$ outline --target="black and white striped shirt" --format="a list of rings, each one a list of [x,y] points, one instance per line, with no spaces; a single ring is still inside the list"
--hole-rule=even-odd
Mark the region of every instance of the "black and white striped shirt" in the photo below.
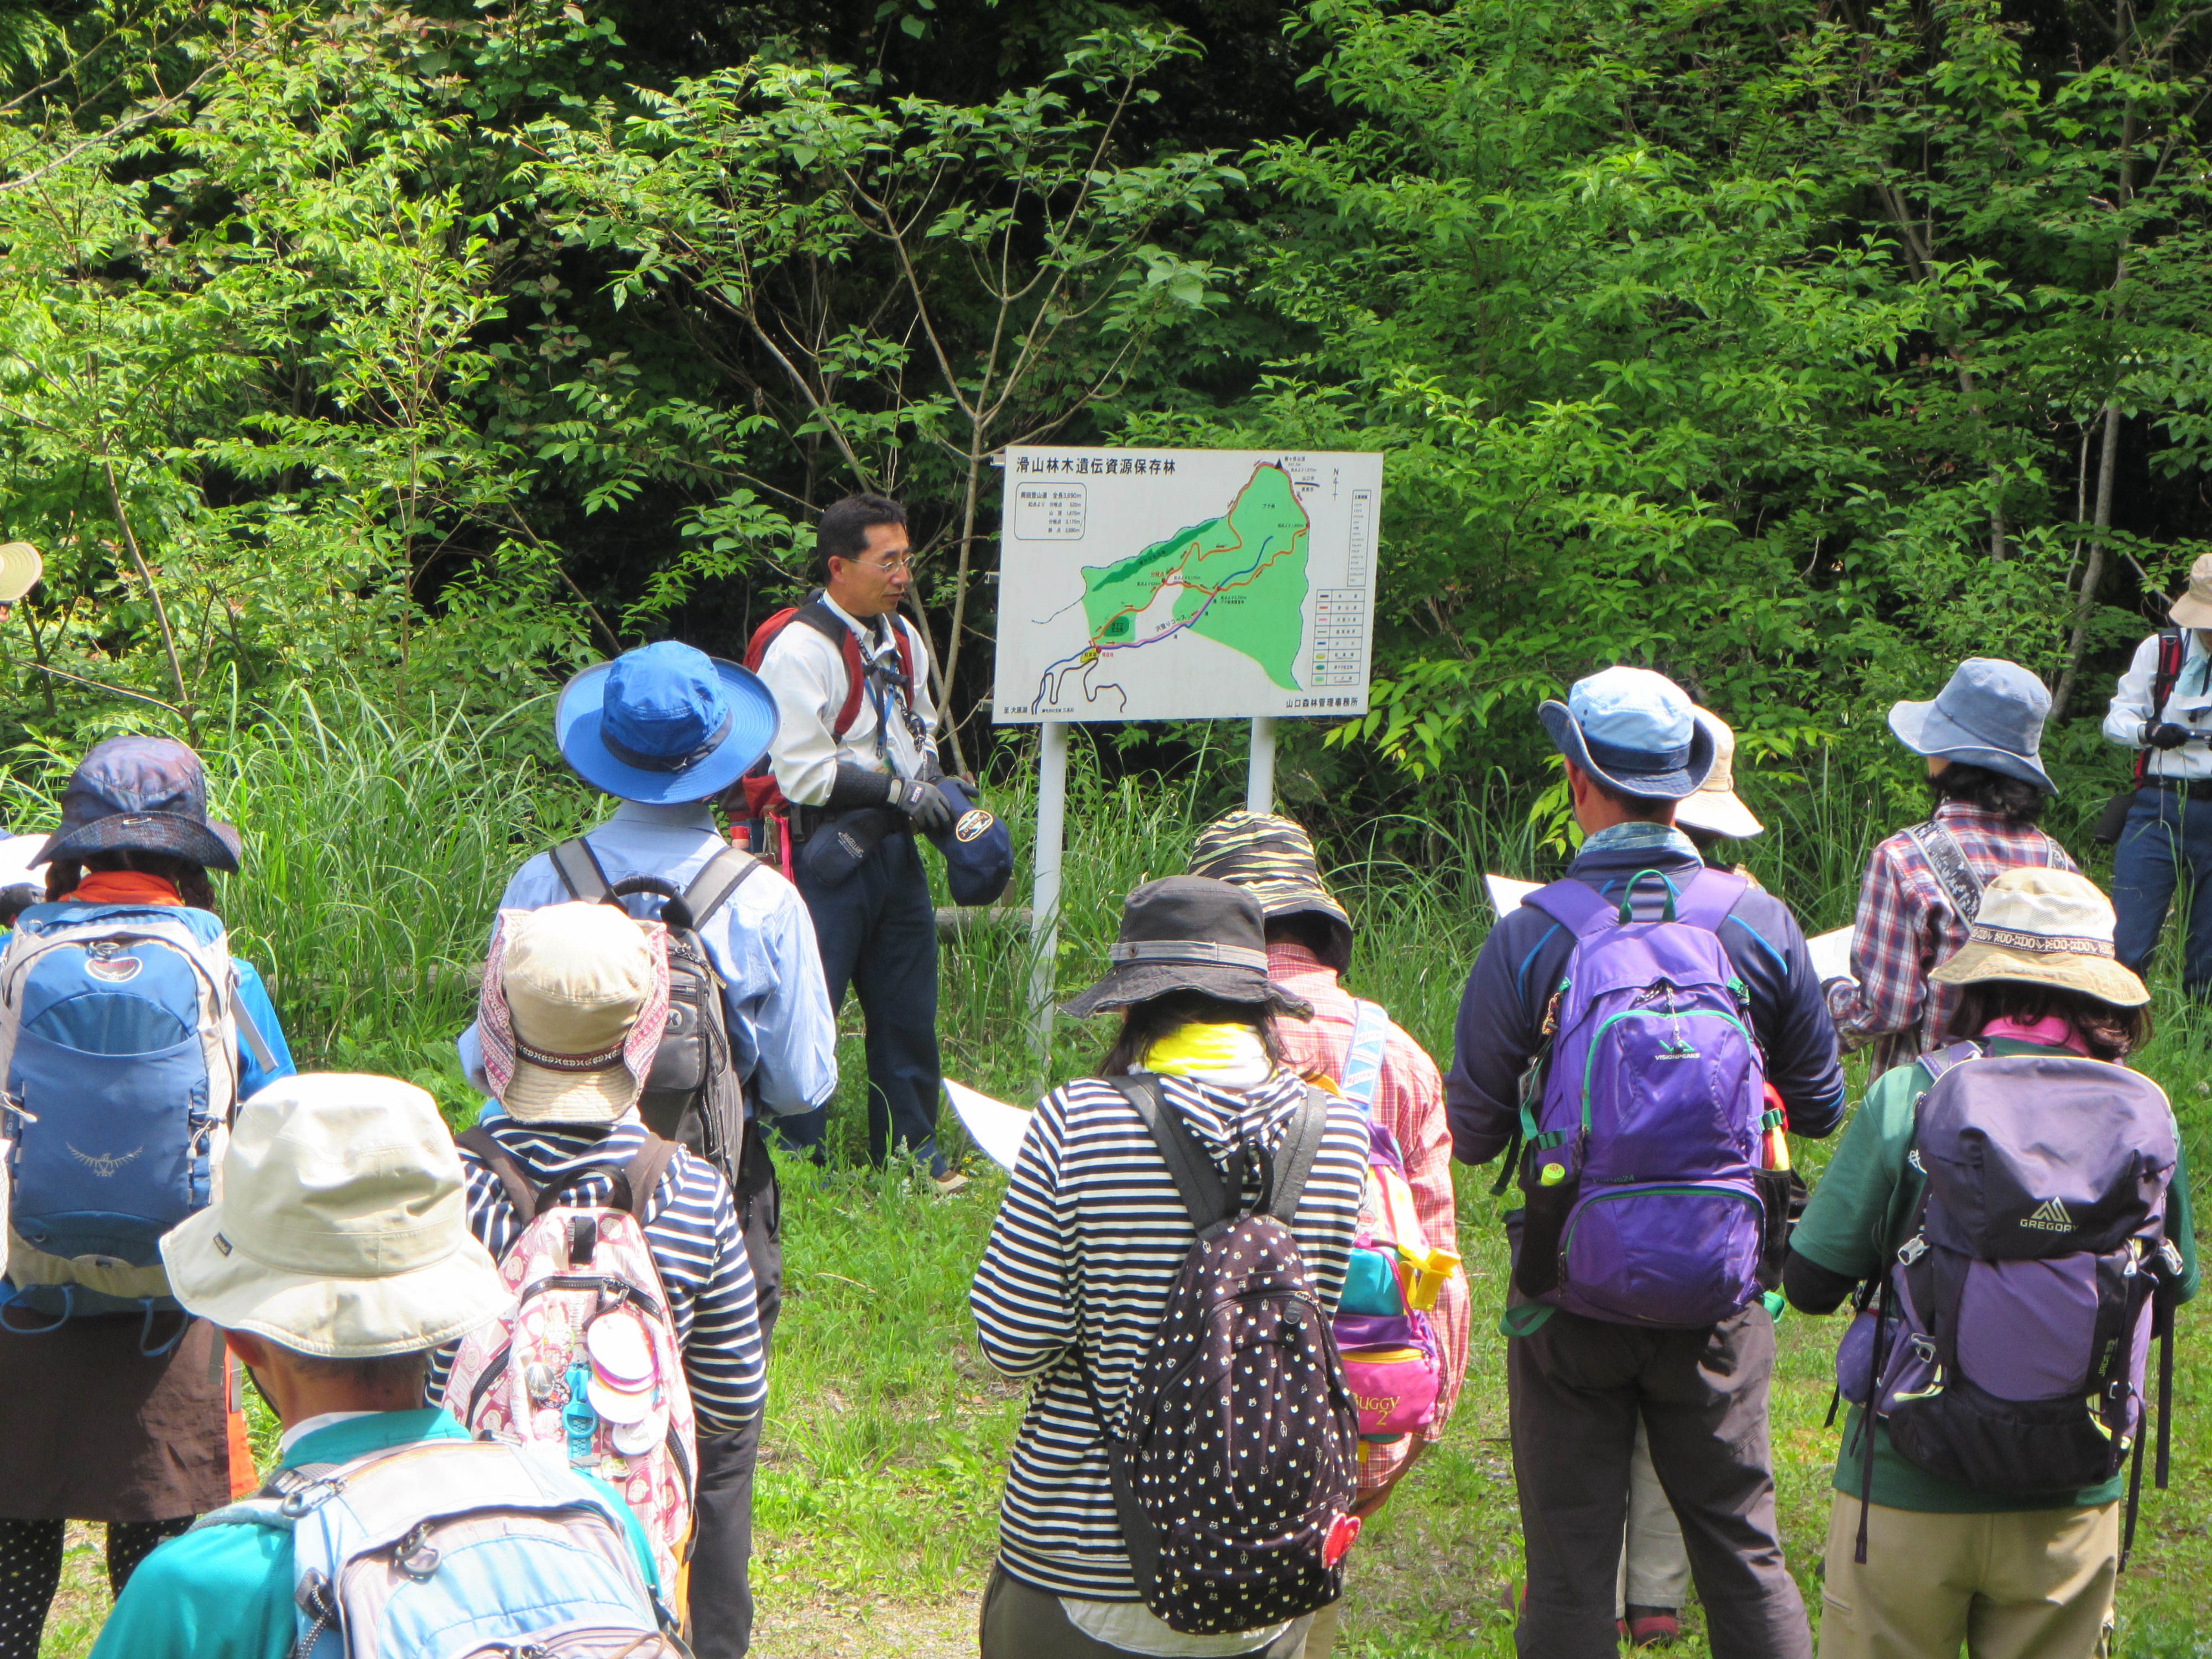
[[[1001,1510],[1000,1560],[1011,1575],[1056,1595],[1127,1601],[1138,1597],[1109,1491],[1105,1449],[1079,1365],[1090,1369],[1103,1408],[1116,1419],[1133,1377],[1164,1318],[1168,1297],[1196,1234],[1165,1164],[1136,1111],[1111,1084],[1085,1078],[1053,1092],[1039,1104],[973,1283],[970,1299],[984,1354],[1002,1374],[1034,1379],[1030,1401],[1012,1451]],[[1327,1129],[1292,1225],[1325,1310],[1333,1313],[1343,1286],[1365,1176],[1368,1131],[1355,1106],[1332,1099]],[[1248,1093],[1175,1077],[1160,1079],[1165,1100],[1194,1118],[1271,1118],[1279,1140],[1287,1103],[1308,1087],[1292,1073],[1280,1072]]]
[[[714,1166],[678,1147],[643,1211],[642,1232],[665,1292],[701,1433],[727,1433],[740,1427],[762,1408],[766,1392],[765,1364],[758,1327],[756,1290],[730,1188]],[[529,1124],[500,1115],[484,1120],[496,1143],[520,1163],[533,1184],[543,1188],[585,1169],[623,1170],[644,1145],[645,1129],[635,1114],[612,1125]],[[522,1226],[497,1176],[466,1145],[459,1148],[465,1175],[468,1227],[496,1261],[520,1238]],[[427,1398],[433,1406],[441,1403],[458,1342],[438,1351],[433,1358]],[[611,1202],[614,1188],[610,1176],[580,1181],[572,1189],[580,1202]]]

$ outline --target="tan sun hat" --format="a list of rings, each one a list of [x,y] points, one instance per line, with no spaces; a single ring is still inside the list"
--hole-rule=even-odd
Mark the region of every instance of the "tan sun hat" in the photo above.
[[[532,910],[502,909],[495,927],[480,1003],[479,1034],[491,1091],[509,1115],[521,1121],[604,1124],[617,1121],[633,1107],[657,1051],[669,1011],[665,929],[658,922],[639,922],[610,904],[575,902]]]
[[[0,543],[0,605],[10,605],[22,599],[41,579],[42,557],[34,545],[26,542]]]
[[[2200,555],[2192,563],[2185,592],[2172,601],[2169,610],[2170,619],[2179,626],[2191,628],[2212,628],[2212,552]]]
[[[1736,745],[1734,732],[1728,724],[1707,709],[1698,706],[1692,710],[1698,724],[1711,734],[1714,745],[1714,763],[1699,787],[1679,802],[1674,822],[1678,826],[1702,830],[1729,839],[1744,839],[1763,834],[1763,824],[1752,814],[1733,789],[1733,758]]]
[[[302,1354],[334,1358],[370,1358],[426,1349],[453,1340],[495,1317],[511,1299],[489,1255],[466,1228],[462,1168],[451,1134],[428,1092],[400,1079],[366,1074],[309,1073],[278,1080],[240,1106],[222,1170],[222,1197],[163,1236],[159,1247],[173,1292],[187,1310],[225,1328],[253,1332]]]
[[[1929,975],[1936,981],[1959,986],[1993,980],[2020,981],[2079,991],[2118,1006],[2137,1006],[2150,1000],[2144,981],[2114,959],[2114,907],[2094,883],[2077,873],[2028,866],[2006,870],[1985,887],[1967,944]]]

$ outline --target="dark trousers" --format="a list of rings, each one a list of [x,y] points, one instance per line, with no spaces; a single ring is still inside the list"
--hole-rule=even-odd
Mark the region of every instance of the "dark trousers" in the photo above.
[[[2185,989],[2193,997],[2212,996],[2212,800],[2191,800],[2178,792],[2146,788],[2137,791],[2114,851],[2112,898],[2116,914],[2115,954],[2122,964],[2140,975],[2145,972],[2176,888],[2185,874],[2188,915],[2183,978]]]
[[[58,1589],[64,1559],[66,1522],[62,1520],[0,1520],[0,1659],[38,1659],[46,1614]],[[160,1542],[183,1533],[191,1524],[192,1516],[157,1522],[108,1523],[106,1528],[107,1574],[112,1593],[119,1598],[133,1571]]]
[[[1813,1648],[1802,1596],[1786,1569],[1778,1532],[1769,1439],[1768,1390],[1775,1350],[1773,1326],[1763,1305],[1755,1304],[1714,1327],[1695,1331],[1650,1330],[1556,1312],[1534,1333],[1507,1342],[1511,1437],[1527,1559],[1528,1591],[1516,1635],[1518,1653],[1548,1659],[1616,1659],[1614,1598],[1638,1419],[1645,1424],[1653,1463],[1680,1524],[1716,1659],[1811,1659]]]
[[[799,860],[798,884],[812,915],[830,1004],[841,1010],[848,986],[857,994],[865,1020],[871,1158],[880,1165],[894,1145],[911,1150],[939,1175],[945,1168],[933,1141],[941,1087],[937,1031],[937,942],[933,905],[914,835],[890,834],[844,882],[825,888],[812,878],[804,860]],[[819,1148],[827,1127],[827,1107],[776,1120],[776,1131],[786,1145],[805,1152]]]
[[[1089,1637],[1069,1620],[1057,1595],[1012,1577],[995,1565],[984,1596],[980,1620],[981,1659],[1133,1659],[1134,1650],[1114,1647]],[[1283,1637],[1238,1659],[1298,1659],[1304,1650],[1310,1619],[1297,1620]]]
[[[690,1641],[696,1659],[741,1659],[748,1652],[755,1611],[749,1577],[755,1474],[765,1409],[741,1429],[726,1434],[699,1436],[695,1530],[689,1580]],[[780,1194],[772,1160],[756,1128],[748,1125],[735,1188],[739,1221],[757,1296],[758,1316],[764,1359],[781,1303],[782,1258],[780,1237]]]

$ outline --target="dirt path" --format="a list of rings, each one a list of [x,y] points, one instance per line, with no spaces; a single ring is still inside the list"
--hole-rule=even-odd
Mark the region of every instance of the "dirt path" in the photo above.
[[[939,1604],[908,1604],[884,1598],[840,1606],[805,1606],[766,1602],[760,1608],[751,1652],[754,1659],[969,1659],[975,1653],[979,1595],[970,1594]]]

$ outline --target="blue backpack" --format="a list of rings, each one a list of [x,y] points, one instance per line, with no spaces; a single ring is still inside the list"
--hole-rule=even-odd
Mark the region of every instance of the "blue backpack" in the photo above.
[[[1639,872],[1616,902],[1577,879],[1557,881],[1523,900],[1574,932],[1577,939],[1547,1012],[1546,1046],[1523,1083],[1520,1179],[1526,1202],[1514,1279],[1528,1299],[1612,1322],[1686,1328],[1713,1323],[1743,1308],[1777,1279],[1788,1213],[1788,1172],[1760,1168],[1760,1139],[1766,1116],[1763,1056],[1749,1026],[1747,996],[1717,933],[1749,884],[1741,876],[1704,869],[1679,892],[1660,872]],[[1662,920],[1633,920],[1633,892],[1647,878],[1667,888]]]
[[[10,1205],[6,1272],[10,1294],[0,1305],[0,1325],[15,1331],[52,1329],[73,1315],[174,1310],[157,1246],[161,1235],[209,1202],[237,1099],[240,1036],[265,1067],[275,1066],[259,1035],[234,1004],[235,979],[222,920],[207,911],[176,906],[46,903],[24,911],[0,954],[0,1130],[4,1130]]]
[[[552,1456],[504,1443],[434,1437],[371,1453],[345,1463],[283,1468],[257,1496],[202,1516],[193,1528],[256,1523],[290,1535],[298,1631],[293,1659],[678,1659],[688,1651],[674,1636],[674,1619],[651,1592],[618,1501]]]

